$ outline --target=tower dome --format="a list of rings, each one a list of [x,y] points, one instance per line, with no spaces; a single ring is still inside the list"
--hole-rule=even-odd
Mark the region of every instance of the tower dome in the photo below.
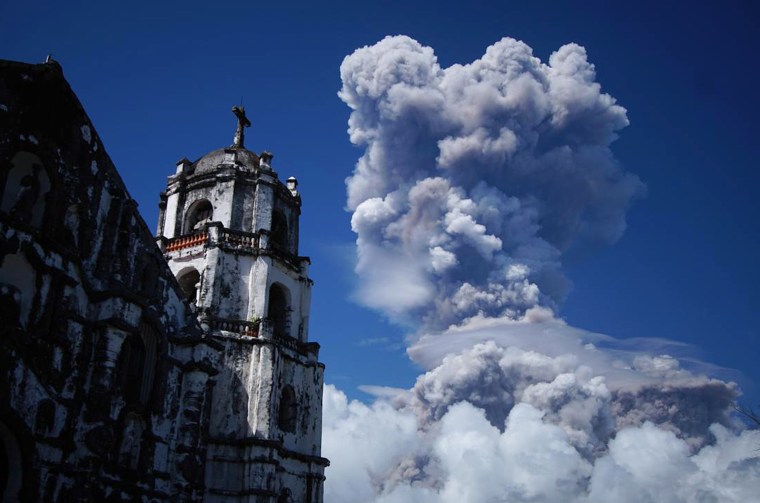
[[[253,152],[244,148],[221,148],[206,154],[190,165],[190,174],[198,175],[202,174],[215,172],[221,168],[233,166],[243,170],[254,171],[259,168],[259,156]]]

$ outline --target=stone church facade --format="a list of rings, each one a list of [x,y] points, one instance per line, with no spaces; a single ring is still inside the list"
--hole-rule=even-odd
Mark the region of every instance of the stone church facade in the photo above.
[[[272,155],[245,149],[244,130],[250,124],[242,108],[234,107],[238,127],[231,146],[211,152],[194,162],[182,158],[161,195],[157,236],[153,236],[138,212],[87,115],[54,60],[38,65],[0,61],[0,394],[0,497],[3,502],[52,501],[322,502],[324,474],[328,461],[321,457],[321,408],[324,366],[318,360],[319,344],[309,341],[308,325],[311,289],[308,258],[299,255],[298,230],[301,200],[294,177],[283,183],[272,168]]]

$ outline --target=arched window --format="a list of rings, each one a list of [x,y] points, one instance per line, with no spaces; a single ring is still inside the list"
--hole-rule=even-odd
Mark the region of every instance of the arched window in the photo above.
[[[272,244],[274,248],[284,251],[288,251],[288,226],[287,219],[281,210],[275,210],[272,215],[272,221],[270,235],[271,244]]]
[[[296,427],[298,410],[295,392],[291,386],[287,385],[282,390],[279,404],[278,419],[278,425],[280,430],[287,432],[294,432]]]
[[[201,228],[206,223],[211,221],[213,216],[213,205],[207,200],[204,199],[194,202],[188,209],[184,234],[189,234]]]
[[[158,354],[158,333],[152,326],[147,323],[143,322],[140,327],[140,334],[145,350],[145,362],[140,392],[140,403],[144,405],[148,404],[152,394]]]
[[[6,325],[18,323],[22,328],[26,328],[29,322],[36,290],[36,281],[37,275],[34,269],[24,256],[19,253],[6,255],[0,266],[0,310],[7,316],[4,320]]]
[[[159,277],[158,268],[155,262],[150,258],[146,257],[141,265],[141,272],[139,278],[139,282],[136,286],[138,290],[148,298],[154,298],[156,291]]]
[[[290,336],[290,306],[289,293],[285,287],[278,283],[274,283],[270,286],[269,295],[268,312],[267,316],[273,327],[273,334],[279,337]]]
[[[184,269],[178,274],[177,279],[185,300],[191,303],[195,303],[197,300],[197,290],[200,279],[200,273],[194,268],[187,268],[189,269]]]
[[[122,345],[119,364],[120,368],[121,386],[125,400],[129,403],[138,403],[140,395],[143,372],[145,365],[145,348],[141,338],[138,336],[132,335],[125,340]]]
[[[19,152],[12,159],[13,166],[9,172],[7,177],[2,200],[2,211],[10,214],[24,223],[37,227],[41,225],[45,209],[45,200],[50,188],[50,181],[39,157],[28,152]]]
[[[123,342],[119,360],[119,370],[121,387],[125,400],[129,403],[134,404],[147,405],[151,397],[157,360],[158,340],[158,333],[148,324],[144,322],[140,325],[140,335],[131,335]]]

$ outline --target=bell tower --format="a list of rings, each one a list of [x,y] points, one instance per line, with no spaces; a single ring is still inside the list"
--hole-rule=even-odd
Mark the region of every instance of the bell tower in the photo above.
[[[272,168],[273,155],[265,151],[258,154],[244,148],[245,129],[251,125],[243,107],[232,107],[238,123],[231,146],[212,151],[196,161],[181,159],[161,196],[157,239],[186,299],[196,313],[216,360],[201,362],[211,368],[208,379],[197,386],[211,396],[201,429],[208,439],[205,446],[204,501],[234,502],[245,501],[267,502],[294,501],[322,503],[322,486],[327,460],[321,457],[321,410],[324,365],[318,361],[319,344],[309,341],[308,325],[312,282],[308,276],[309,258],[299,255],[299,220],[302,205],[296,178],[290,177],[284,184]]]

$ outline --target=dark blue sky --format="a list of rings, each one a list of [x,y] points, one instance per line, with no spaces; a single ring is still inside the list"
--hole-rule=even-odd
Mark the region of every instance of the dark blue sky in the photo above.
[[[360,383],[409,387],[418,372],[403,354],[403,331],[386,323],[380,315],[351,303],[353,239],[345,206],[345,180],[361,152],[350,145],[345,131],[349,110],[335,95],[340,87],[339,66],[344,56],[387,35],[406,34],[434,48],[442,66],[473,61],[503,35],[521,39],[543,60],[566,42],[584,45],[603,88],[627,108],[631,124],[612,147],[622,164],[646,183],[649,194],[630,209],[628,230],[618,243],[606,249],[578,251],[565,258],[566,270],[575,285],[559,314],[573,325],[619,337],[664,337],[696,345],[695,355],[719,366],[737,369],[750,405],[760,403],[760,265],[758,137],[758,33],[760,10],[755,2],[632,2],[610,7],[607,2],[400,2],[285,2],[280,6],[259,2],[47,2],[31,0],[0,3],[0,58],[40,63],[49,52],[59,61],[151,228],[155,226],[158,196],[179,157],[195,158],[231,142],[235,124],[229,108],[243,99],[253,123],[246,144],[252,150],[274,152],[274,167],[283,177],[298,176],[304,198],[301,252],[312,256],[315,285],[311,334],[322,344],[328,379],[355,397]],[[361,345],[366,338],[389,338],[390,344]]]

